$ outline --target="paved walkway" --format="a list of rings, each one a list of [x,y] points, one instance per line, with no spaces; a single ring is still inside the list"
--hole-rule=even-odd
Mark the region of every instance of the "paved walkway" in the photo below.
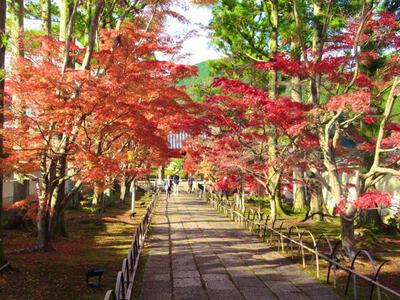
[[[291,300],[314,299],[328,300],[341,299],[333,291],[307,276],[302,271],[276,252],[269,250],[266,244],[261,243],[256,237],[252,237],[235,223],[220,215],[203,201],[189,195],[184,195],[168,200],[160,200],[152,231],[147,244],[149,256],[146,263],[140,299],[148,300],[189,299],[197,300],[210,299],[234,300],[239,299],[286,299]]]

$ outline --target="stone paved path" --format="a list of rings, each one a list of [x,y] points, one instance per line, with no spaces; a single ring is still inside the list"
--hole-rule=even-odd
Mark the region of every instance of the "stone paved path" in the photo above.
[[[160,200],[152,231],[146,246],[148,250],[148,257],[145,268],[140,299],[148,300],[189,299],[198,300],[209,299],[213,300],[260,299],[286,299],[291,300],[314,299],[326,300],[341,299],[333,291],[307,276],[301,270],[277,253],[272,251],[255,237],[251,236],[233,222],[217,213],[202,200],[188,195],[184,195],[168,200]]]

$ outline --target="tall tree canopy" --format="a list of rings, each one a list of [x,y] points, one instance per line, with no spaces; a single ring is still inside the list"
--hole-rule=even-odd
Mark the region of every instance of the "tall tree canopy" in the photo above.
[[[399,126],[395,111],[399,84],[398,74],[399,52],[399,18],[397,6],[391,3],[318,1],[215,1],[214,12],[215,42],[228,56],[224,74],[234,80],[238,78],[270,93],[260,98],[260,90],[239,83],[223,85],[224,95],[211,98],[210,107],[220,106],[219,114],[225,123],[216,122],[215,139],[212,144],[189,144],[193,149],[193,157],[189,155],[189,161],[198,166],[202,165],[201,160],[210,159],[221,168],[208,169],[216,172],[225,169],[224,176],[229,175],[235,176],[239,170],[252,178],[264,185],[264,193],[272,197],[271,190],[277,190],[288,181],[312,185],[318,195],[325,188],[334,205],[326,210],[341,216],[343,247],[352,254],[355,248],[354,221],[362,210],[375,209],[379,205],[390,206],[390,195],[376,190],[376,183],[387,175],[399,176],[398,145],[397,138]],[[282,120],[287,121],[297,133],[296,137],[282,135]],[[274,105],[264,106],[264,114],[256,115],[257,109],[250,105],[249,98],[260,105],[270,101]],[[265,82],[252,78],[248,79],[244,72],[256,69]],[[357,181],[350,184],[344,180],[343,173],[352,173]],[[255,170],[245,169],[242,164],[258,169],[265,178],[261,179]],[[250,121],[254,113],[263,126]],[[290,172],[285,174],[285,160],[290,164]],[[270,181],[276,173],[285,176],[274,181]],[[318,213],[323,214],[323,203],[318,202]],[[286,103],[281,106],[282,96],[290,96]],[[304,107],[294,103],[301,101],[308,105]],[[214,155],[201,155],[201,150]],[[263,168],[259,168],[259,161],[265,164]],[[276,213],[271,202],[273,218]],[[357,195],[349,197],[353,189]],[[279,118],[269,118],[270,113]],[[301,119],[292,119],[293,115]]]
[[[162,52],[166,57],[175,55],[179,50],[181,41],[172,40],[163,30],[164,16],[171,15],[182,18],[171,10],[172,1],[155,1],[109,2],[101,0],[93,2],[61,1],[58,38],[50,21],[53,10],[48,2],[39,2],[44,12],[38,15],[46,25],[40,34],[19,37],[25,46],[19,50],[24,54],[13,58],[13,70],[6,85],[7,93],[6,114],[7,126],[2,132],[5,139],[5,150],[9,155],[6,161],[8,172],[17,172],[36,181],[38,199],[32,202],[30,198],[25,199],[25,204],[29,201],[31,216],[37,220],[38,230],[37,250],[49,250],[58,224],[62,221],[64,209],[74,193],[83,183],[93,187],[97,196],[116,181],[121,181],[126,177],[135,178],[148,174],[152,168],[164,164],[173,153],[168,149],[167,133],[184,130],[189,133],[195,133],[203,128],[198,119],[199,109],[177,83],[182,79],[195,74],[197,68],[155,59]],[[67,193],[64,184],[68,180],[74,180],[76,186]],[[34,172],[40,170],[39,175]]]

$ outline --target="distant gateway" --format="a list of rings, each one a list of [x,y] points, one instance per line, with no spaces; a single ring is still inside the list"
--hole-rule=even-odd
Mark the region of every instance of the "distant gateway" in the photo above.
[[[169,148],[172,149],[181,149],[183,144],[184,140],[190,136],[188,133],[182,132],[181,133],[169,134],[168,137]]]

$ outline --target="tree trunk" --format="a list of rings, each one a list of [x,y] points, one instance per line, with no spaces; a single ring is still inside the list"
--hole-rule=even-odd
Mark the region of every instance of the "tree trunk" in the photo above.
[[[293,172],[294,183],[293,188],[293,210],[296,212],[303,212],[307,210],[307,206],[305,190],[304,186],[295,181],[299,181],[303,182],[304,177],[304,173],[302,172],[300,168],[296,167]],[[294,102],[302,102],[302,96],[301,81],[299,76],[293,76],[291,80],[291,96]],[[291,43],[291,56],[295,59],[299,60],[301,56],[300,47],[298,39],[294,33],[293,39]]]
[[[23,36],[24,30],[24,0],[15,0],[10,2],[10,7],[9,9],[11,22],[11,26],[10,30],[11,34],[11,46],[12,60],[20,56],[23,56],[23,46],[21,37]]]
[[[291,80],[291,96],[294,102],[301,102],[302,100],[301,82],[299,77],[298,76],[294,76]]]
[[[58,236],[67,237],[68,235],[65,224],[64,210],[60,210],[57,215],[55,231],[55,236]]]
[[[240,203],[241,211],[243,211],[245,207],[245,192],[243,187],[242,186],[241,193],[241,201]]]
[[[135,210],[136,192],[136,181],[134,178],[131,183],[130,189],[131,195],[131,212],[133,213]]]
[[[352,258],[355,253],[356,248],[356,244],[354,234],[354,218],[358,209],[352,204],[348,203],[347,207],[348,207],[346,211],[342,214],[341,219],[341,232],[342,246],[345,251],[349,251],[349,254]],[[339,177],[336,168],[328,168],[329,181],[331,189],[331,192],[337,204],[342,200],[342,189]]]
[[[341,231],[342,247],[347,251],[351,251],[348,253],[352,258],[355,253],[356,248],[356,244],[354,234],[354,218],[358,209],[352,204],[348,203],[348,209],[342,214],[341,219]],[[338,177],[334,176],[330,176],[330,180],[335,180],[331,184],[332,193],[337,204],[341,199],[342,194],[341,189],[340,182],[338,182]]]
[[[51,29],[52,25],[51,18],[51,0],[42,0],[40,1],[41,15],[41,21],[42,21],[41,25],[41,29],[43,33],[47,36],[51,36]],[[61,26],[60,29],[61,31]]]
[[[10,5],[9,9],[11,22],[10,33],[11,31],[11,66],[13,66],[15,62],[20,56],[24,56],[23,43],[22,39],[24,32],[24,0],[13,0],[15,1],[10,1]],[[13,201],[14,203],[21,200],[26,198],[29,193],[29,182],[23,179],[23,175],[15,174],[14,177],[15,181],[13,183]],[[18,213],[15,209],[12,214],[11,221],[9,225],[13,227],[18,227],[22,225],[22,219],[18,217]],[[15,96],[11,98],[14,103],[18,102]],[[19,114],[22,112],[13,112]],[[18,126],[21,124],[16,124],[14,125]]]
[[[121,180],[120,195],[120,202],[123,206],[125,203],[126,197],[127,197],[130,186],[131,186],[132,180],[132,179],[128,177],[130,176],[124,175],[122,181]]]
[[[121,190],[120,195],[120,204],[123,205],[125,204],[125,200],[127,193],[127,185],[128,187],[127,181],[127,177],[128,176],[124,175],[120,185],[121,185],[120,190]]]
[[[99,203],[100,199],[100,197],[101,195],[96,192],[93,193],[92,205],[91,206],[93,207],[97,207]]]
[[[160,166],[158,170],[158,180],[156,180],[156,192],[160,186],[161,190],[162,189],[163,183],[165,179],[165,168],[164,166]]]
[[[3,175],[1,171],[0,176],[0,267],[6,263],[6,258],[4,253],[3,242],[3,221],[2,217],[3,207]],[[4,76],[0,76],[0,129],[4,129],[4,110],[3,112],[4,104]],[[0,0],[0,34],[1,36],[5,35],[6,6],[6,0]],[[3,71],[5,68],[5,55],[6,45],[2,43],[4,39],[0,39],[0,71]],[[3,151],[3,139],[0,135],[0,159],[3,159],[4,154]]]
[[[65,182],[60,185],[58,189],[57,202],[55,208],[55,213],[53,217],[53,219],[51,223],[54,223],[54,227],[51,228],[51,235],[54,236],[60,236],[67,237],[67,234],[65,226],[64,211],[64,207],[62,204],[63,201],[65,201],[66,194],[65,189]]]
[[[55,160],[48,162],[47,152],[42,151],[40,155],[39,161],[40,173],[41,175],[37,183],[38,206],[37,217],[37,239],[36,246],[37,250],[42,251],[48,251],[52,250],[51,240],[49,234],[50,233],[49,226],[49,203],[53,194],[49,182],[53,182],[55,173]]]
[[[111,188],[107,188],[104,192],[103,194],[103,198],[105,198],[105,200],[110,201],[111,201],[111,200],[113,197],[113,192]]]
[[[337,169],[334,153],[334,150],[330,140],[326,141],[324,137],[324,133],[321,131],[319,134],[320,138],[320,142],[322,146],[322,151],[324,159],[324,164],[326,169],[328,173],[328,181],[330,188],[330,193],[335,201],[337,206],[341,200],[343,196],[342,185],[341,179]],[[349,251],[349,255],[353,255],[356,248],[356,245],[354,237],[354,218],[356,214],[357,210],[355,206],[349,203],[347,206],[347,210],[343,213],[341,217],[342,239],[342,246],[345,251]]]
[[[321,145],[323,145],[322,149],[323,159],[324,165],[327,171],[328,178],[328,182],[331,189],[330,193],[334,199],[337,205],[342,199],[342,195],[343,195],[341,178],[337,169],[336,162],[334,154],[334,150],[330,140],[326,141],[322,128],[320,134],[319,132],[320,137],[319,137]]]
[[[270,19],[271,31],[270,35],[269,46],[270,54],[272,55],[276,54],[276,53],[278,49],[278,0],[273,0],[269,3],[271,3],[271,12]],[[270,86],[269,93],[272,100],[276,100],[278,92],[277,77],[277,73],[275,70],[271,70],[270,73],[271,80],[270,81]]]
[[[38,197],[39,203],[38,207],[37,224],[37,239],[36,246],[37,250],[42,251],[49,251],[53,250],[50,236],[49,235],[50,230],[49,229],[49,223],[48,200],[49,196],[46,192],[46,187],[42,179],[41,179],[39,183],[38,191]]]
[[[301,58],[301,49],[300,40],[297,31],[293,31],[291,36],[290,53],[292,59],[296,60],[300,60]],[[302,102],[302,92],[301,81],[299,76],[293,76],[291,79],[291,98],[296,102]],[[296,22],[295,21],[294,11],[293,13],[290,17],[292,22]],[[295,5],[294,9],[296,10],[297,9],[297,5]]]
[[[75,187],[75,182],[74,182],[70,180],[68,182],[67,180],[68,187],[68,191],[69,193],[73,190],[75,189],[71,197],[71,207],[74,209],[79,209],[80,207],[80,194],[79,187],[77,190]]]
[[[314,214],[313,219],[317,221],[322,221],[324,220],[323,215],[323,198],[321,185],[317,184],[313,187],[313,191],[311,195],[310,206],[310,210],[311,214]]]
[[[354,231],[354,221],[353,219],[355,215],[356,209],[353,205],[349,205],[353,207],[347,210],[350,211],[346,213],[341,216],[341,236],[342,246],[345,251],[346,251],[349,258],[353,258],[355,254],[356,249],[356,245]]]
[[[271,200],[270,198],[270,216],[271,222],[274,222],[276,219],[277,215],[276,200],[272,198]]]
[[[237,209],[239,205],[240,200],[238,199],[240,199],[239,196],[239,192],[238,190],[235,194],[234,192],[233,199],[234,197],[233,208],[234,210],[238,210]]]
[[[91,21],[92,21],[92,1],[94,0],[87,0],[86,3],[86,26],[85,33],[89,34]]]
[[[65,184],[66,184],[65,179],[66,173],[67,159],[66,155],[62,154],[56,161],[56,167],[55,180],[57,181],[57,185],[55,186],[51,195],[51,198],[49,214],[49,234],[50,238],[55,237],[58,233],[65,234],[64,221],[64,215],[63,211],[62,203],[65,199],[66,195]],[[59,231],[61,232],[57,232],[57,228],[62,230]],[[61,225],[56,223],[61,222]]]
[[[271,28],[269,44],[269,50],[271,55],[277,54],[278,48],[278,0],[271,0],[271,9],[270,22]],[[277,71],[271,69],[270,74],[270,78],[269,95],[272,100],[275,100],[278,96],[278,78]],[[268,151],[268,159],[271,160],[275,159],[276,155],[276,147],[277,143],[276,136],[276,130],[272,127],[270,130],[270,135]],[[268,195],[271,197],[270,202],[270,207],[271,209],[270,214],[271,220],[275,220],[277,216],[278,211],[281,207],[279,201],[277,206],[276,195]],[[274,177],[276,176],[275,171],[271,166],[269,172],[268,177],[271,178],[271,182],[276,188],[279,184],[279,179],[275,180]]]
[[[100,214],[103,214],[105,212],[105,208],[106,198],[104,191],[100,196],[101,206]]]
[[[280,193],[280,189],[278,188],[274,196],[275,202],[276,212],[278,216],[287,216],[287,214],[284,209],[282,203],[282,201]]]
[[[90,64],[91,58],[93,53],[96,40],[98,26],[99,24],[99,19],[102,11],[105,4],[105,0],[99,0],[96,6],[93,17],[90,24],[88,39],[88,43],[85,55],[82,64],[82,68],[84,69],[88,69],[90,68]]]
[[[158,179],[161,181],[164,181],[165,177],[165,168],[164,166],[160,166],[159,169]]]
[[[323,30],[323,17],[320,0],[313,0],[313,38],[312,43],[313,59],[315,65],[321,60],[320,52],[322,40]],[[315,71],[312,75],[310,85],[312,100],[312,104],[319,107],[320,101],[320,94],[321,78],[321,74]]]
[[[297,182],[301,181],[303,182],[304,173],[299,168],[295,168],[293,172],[293,177],[295,182],[293,185],[293,210],[296,212],[303,212],[307,210],[307,204],[305,190],[304,186]]]
[[[3,241],[3,221],[2,217],[3,209],[3,177],[4,176],[0,175],[0,266],[2,266],[7,262],[6,257],[4,252]],[[0,0],[0,20],[3,15],[5,20],[5,11],[3,14],[3,10],[5,10],[5,0]],[[0,150],[0,154],[2,154],[2,142],[0,139],[0,145],[1,143]],[[1,100],[2,99],[2,95],[0,93],[0,98]],[[5,27],[0,27],[0,32],[1,34],[1,29]],[[2,21],[0,21],[0,26],[1,26]],[[0,59],[0,64],[1,62],[1,57]],[[4,101],[0,100],[2,103]],[[2,123],[1,126],[3,125]]]
[[[60,18],[59,37],[60,41],[66,41],[67,31],[68,24],[69,18],[70,7],[71,1],[65,0],[61,0],[60,11]]]

